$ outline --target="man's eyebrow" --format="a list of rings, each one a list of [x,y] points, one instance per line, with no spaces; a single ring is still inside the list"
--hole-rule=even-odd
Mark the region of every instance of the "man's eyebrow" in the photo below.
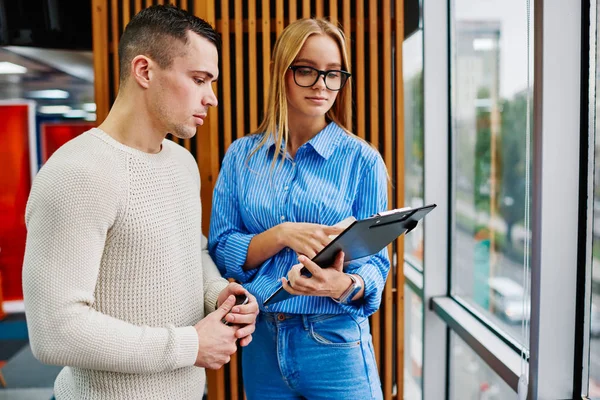
[[[212,80],[214,77],[215,76],[211,73],[205,70],[194,70],[190,72],[200,74],[205,74],[208,78]]]

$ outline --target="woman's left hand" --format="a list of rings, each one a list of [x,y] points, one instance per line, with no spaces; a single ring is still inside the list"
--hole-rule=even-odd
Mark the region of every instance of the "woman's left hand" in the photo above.
[[[291,294],[296,295],[326,296],[328,297],[339,298],[346,289],[352,284],[352,280],[343,271],[344,257],[344,253],[340,251],[331,267],[327,268],[321,268],[303,255],[297,257],[302,264],[297,264],[292,267],[288,274],[288,279],[282,277],[282,283],[284,290]],[[311,277],[304,276],[300,272],[303,267],[306,267],[312,275]]]

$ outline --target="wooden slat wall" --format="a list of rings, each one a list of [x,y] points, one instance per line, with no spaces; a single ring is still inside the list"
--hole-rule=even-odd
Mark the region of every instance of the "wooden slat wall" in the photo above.
[[[346,35],[352,65],[354,97],[348,100],[353,103],[353,130],[360,137],[370,141],[382,154],[391,180],[389,190],[390,208],[404,206],[404,107],[402,74],[403,0],[338,0],[332,1],[288,0],[92,0],[93,38],[97,116],[99,123],[105,118],[118,90],[118,38],[133,15],[143,8],[155,4],[172,4],[188,10],[208,21],[221,33],[223,44],[220,62],[220,80],[214,91],[219,94],[219,107],[211,109],[205,124],[198,129],[198,135],[191,140],[180,141],[197,159],[202,176],[203,231],[208,232],[212,193],[223,155],[233,140],[256,130],[264,112],[270,83],[270,58],[275,39],[290,22],[299,18],[322,16],[339,25]],[[380,309],[371,319],[374,346],[385,399],[403,399],[404,361],[404,283],[403,266],[401,262],[390,271]],[[207,371],[210,400],[244,398],[240,375],[240,357],[235,356],[229,365],[218,371]],[[404,246],[400,238],[389,249],[390,259],[395,252],[403,256]]]

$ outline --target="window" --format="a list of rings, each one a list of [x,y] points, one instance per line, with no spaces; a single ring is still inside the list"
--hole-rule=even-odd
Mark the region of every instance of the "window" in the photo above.
[[[404,374],[405,378],[404,387],[404,398],[408,400],[418,400],[422,399],[422,379],[423,339],[423,304],[421,298],[407,285],[405,285],[405,294],[404,298],[405,306],[405,317],[404,352],[404,366],[405,370]]]
[[[452,294],[462,299],[522,343],[521,323],[529,307],[529,299],[524,300],[523,277],[525,254],[524,240],[528,234],[524,229],[525,201],[527,82],[527,11],[525,2],[496,0],[483,2],[475,0],[453,0],[451,12],[451,78],[452,202],[452,260]]]
[[[457,400],[472,399],[503,400],[516,398],[516,393],[470,348],[456,333],[451,333],[450,368],[450,400]]]
[[[405,205],[398,205],[398,207],[408,206],[417,207],[424,205],[423,199],[424,181],[423,183],[424,145],[423,141],[424,137],[423,54],[423,41],[422,16],[420,12],[418,28],[405,39],[403,45],[403,66],[405,121],[404,125],[405,143]],[[422,269],[423,265],[423,226],[421,222],[410,234],[405,237],[405,259],[417,268]]]

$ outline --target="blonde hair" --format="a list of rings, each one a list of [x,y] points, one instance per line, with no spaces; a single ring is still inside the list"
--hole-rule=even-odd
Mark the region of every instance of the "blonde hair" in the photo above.
[[[286,27],[276,41],[273,52],[271,69],[272,77],[265,116],[257,131],[252,134],[259,134],[264,133],[264,137],[256,148],[251,152],[250,157],[265,145],[271,134],[275,139],[275,150],[272,167],[281,153],[281,146],[283,142],[288,143],[289,136],[287,95],[285,77],[288,70],[309,37],[316,34],[328,35],[336,42],[340,50],[342,61],[341,70],[350,71],[349,60],[346,47],[345,37],[341,30],[327,20],[321,19],[310,19],[306,18],[295,21]],[[338,92],[337,97],[332,107],[326,114],[326,119],[334,122],[342,128],[347,133],[352,135],[348,127],[351,126],[350,99],[352,95],[351,81],[349,78],[343,88]]]

